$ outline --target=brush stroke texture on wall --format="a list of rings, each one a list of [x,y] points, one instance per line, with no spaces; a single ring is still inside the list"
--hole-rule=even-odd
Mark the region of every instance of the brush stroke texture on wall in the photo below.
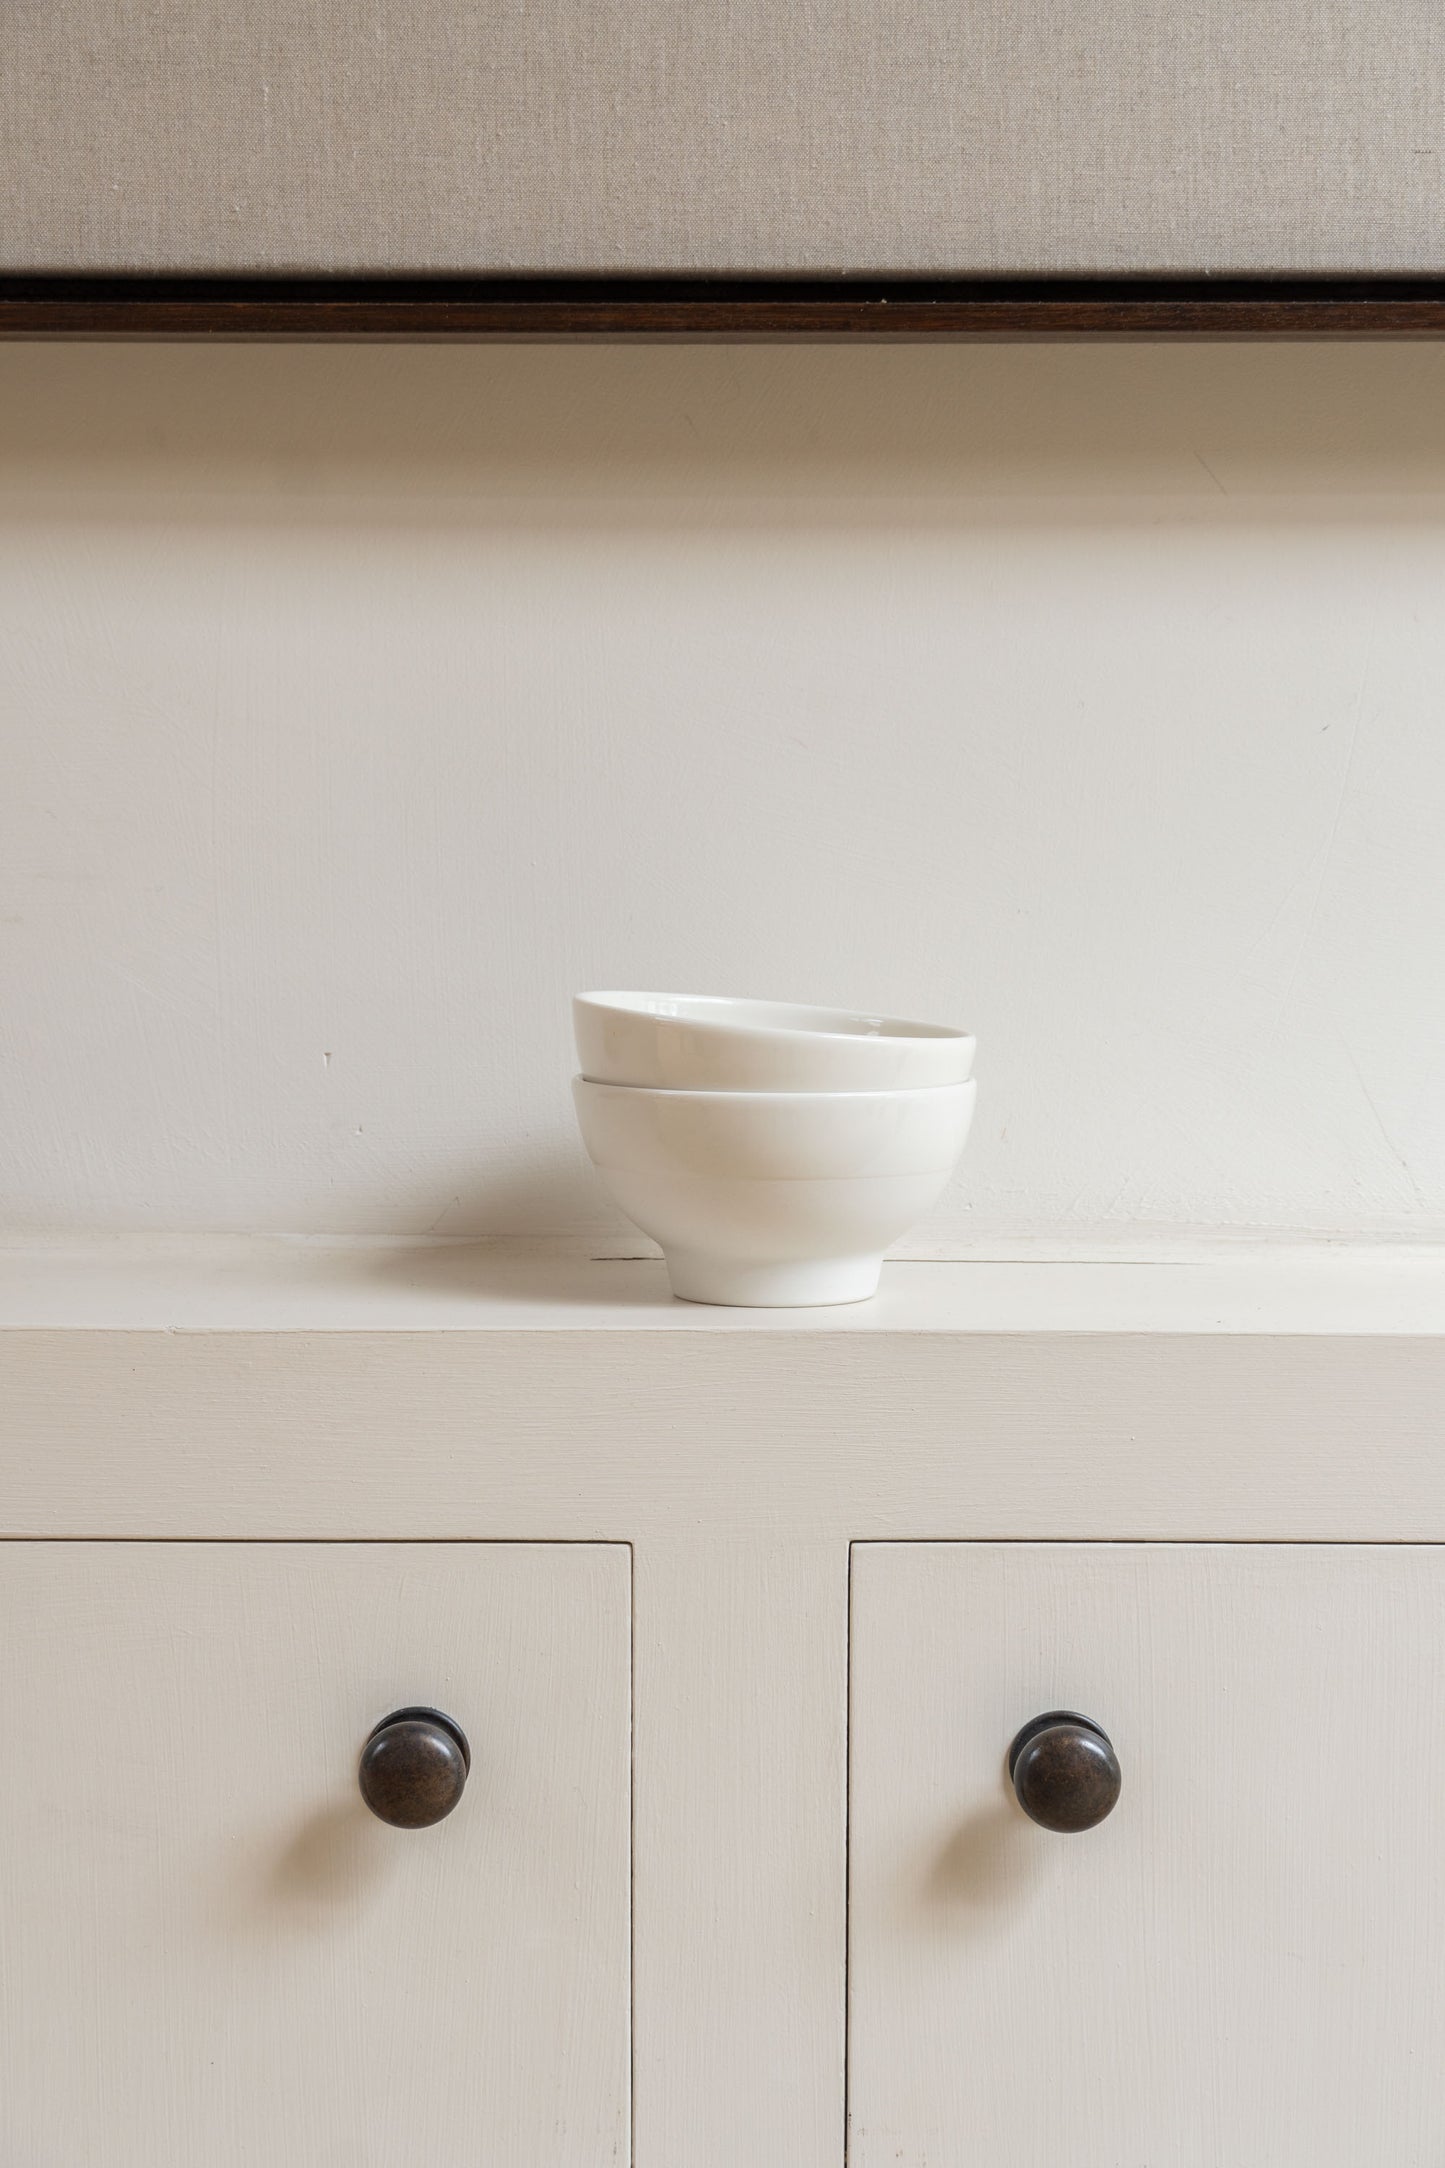
[[[567,995],[579,984],[671,985],[884,1006],[975,1026],[983,1097],[965,1168],[915,1250],[1131,1228],[1445,1233],[1445,352],[1435,348],[185,350],[23,347],[0,353],[0,1215],[9,1229],[231,1228],[391,1233],[621,1232],[572,1135]]]

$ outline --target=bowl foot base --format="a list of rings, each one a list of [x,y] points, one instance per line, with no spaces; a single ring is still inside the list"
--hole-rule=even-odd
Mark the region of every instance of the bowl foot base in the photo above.
[[[698,1303],[745,1307],[792,1307],[843,1304],[867,1300],[877,1293],[882,1261],[880,1255],[814,1260],[748,1262],[671,1249],[665,1252],[672,1292],[677,1299]]]

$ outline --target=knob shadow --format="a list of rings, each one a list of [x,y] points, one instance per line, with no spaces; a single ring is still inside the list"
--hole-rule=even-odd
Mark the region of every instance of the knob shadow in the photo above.
[[[299,1825],[276,1855],[267,1878],[267,1895],[295,1913],[320,1913],[354,1901],[387,1870],[390,1861],[384,1832],[358,1799],[318,1810]]]
[[[932,1857],[922,1880],[922,1896],[931,1911],[943,1910],[960,1917],[985,1915],[1017,1901],[1022,1891],[1035,1879],[1042,1863],[1028,1823],[1009,1800],[1001,1800],[964,1817]]]

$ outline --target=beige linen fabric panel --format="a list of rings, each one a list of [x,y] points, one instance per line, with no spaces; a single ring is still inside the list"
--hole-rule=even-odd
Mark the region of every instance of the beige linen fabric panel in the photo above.
[[[1204,271],[1445,269],[1445,8],[1436,0],[690,0],[0,0],[0,261],[12,269],[284,271]]]

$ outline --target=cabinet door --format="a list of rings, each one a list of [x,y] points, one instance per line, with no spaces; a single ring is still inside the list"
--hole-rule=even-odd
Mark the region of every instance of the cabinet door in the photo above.
[[[626,1547],[601,1545],[0,1544],[0,2160],[35,2168],[598,2168],[628,2154],[630,1562]],[[459,1804],[435,1827],[397,1829],[370,1814],[357,1789],[358,1756],[372,1726],[397,1707],[439,1706],[468,1736],[472,1765]]]
[[[1445,1555],[1431,1547],[859,1545],[853,1555],[850,1853],[850,2168],[1296,2168],[1437,2168],[1445,2154]],[[1019,1808],[1007,1779],[1006,1749],[1028,1718],[1060,1707],[1084,1712],[1112,1737],[1123,1775],[1118,1805],[1096,1828],[1062,1836],[1035,1825]]]

